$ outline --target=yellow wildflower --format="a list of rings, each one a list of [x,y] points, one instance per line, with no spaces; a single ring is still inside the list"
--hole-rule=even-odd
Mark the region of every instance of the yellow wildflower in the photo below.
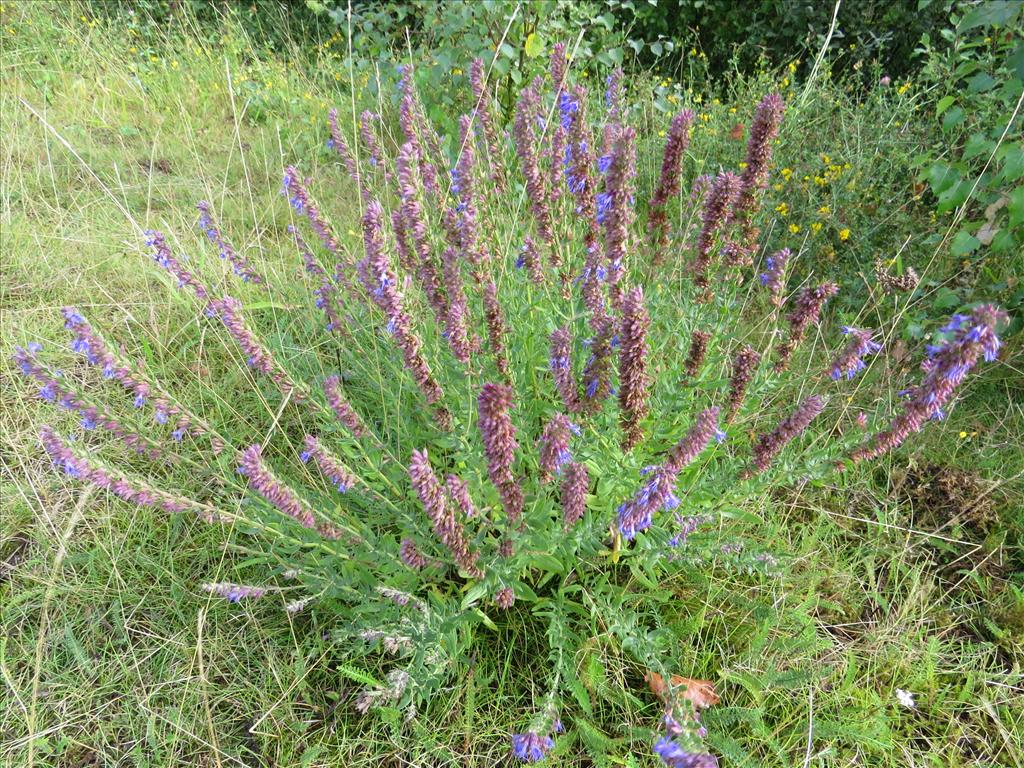
[[[849,228],[844,228],[839,231],[839,236],[840,240],[844,242],[848,240],[850,237],[851,232]]]
[[[818,213],[823,216],[827,216],[831,213],[829,205],[823,205],[818,209]]]
[[[800,226],[794,223],[794,224],[789,225],[788,229],[790,233],[795,234],[799,233],[801,228],[800,227]]]
[[[821,222],[814,222],[809,226],[813,234],[816,234],[821,231],[822,227],[823,226]]]
[[[775,209],[780,215],[784,217],[788,215],[789,211],[788,204],[785,202],[781,202]]]
[[[786,167],[781,170],[781,174],[786,181],[790,181],[789,180],[793,173],[792,169]]]

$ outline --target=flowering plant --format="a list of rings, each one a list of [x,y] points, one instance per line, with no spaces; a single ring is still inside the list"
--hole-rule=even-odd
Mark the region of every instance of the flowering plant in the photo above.
[[[641,131],[630,118],[621,72],[608,78],[598,119],[588,91],[574,82],[564,44],[552,53],[550,88],[535,80],[519,96],[510,142],[500,133],[485,63],[472,66],[473,101],[455,137],[441,138],[427,119],[407,69],[400,84],[400,145],[389,146],[379,116],[363,111],[349,136],[332,111],[330,143],[357,193],[362,247],[347,243],[294,165],[284,171],[283,190],[297,219],[288,229],[288,256],[306,280],[280,284],[235,250],[208,202],[199,203],[199,226],[235,277],[239,297],[288,296],[293,334],[310,340],[297,351],[277,341],[259,307],[207,282],[210,263],[176,254],[162,232],[145,233],[154,259],[195,307],[240,352],[251,374],[239,385],[272,405],[267,419],[246,410],[237,425],[173,394],[72,307],[63,311],[72,346],[100,374],[84,384],[47,364],[36,344],[17,349],[16,361],[44,398],[75,414],[90,437],[76,442],[47,425],[41,443],[60,470],[138,505],[237,525],[258,540],[270,571],[266,584],[210,583],[203,588],[234,603],[284,594],[289,615],[321,609],[344,618],[335,635],[351,655],[371,659],[380,677],[362,671],[354,709],[390,708],[411,717],[468,664],[477,642],[515,610],[544,625],[549,650],[530,683],[543,692],[509,746],[521,761],[542,760],[575,711],[593,706],[575,664],[580,648],[601,636],[663,682],[687,662],[672,655],[673,637],[659,625],[658,583],[680,569],[720,562],[737,569],[773,571],[774,556],[746,545],[730,520],[746,499],[797,477],[814,478],[894,449],[951,403],[956,389],[981,359],[996,359],[1003,312],[988,305],[953,319],[923,363],[924,374],[888,427],[828,398],[882,357],[872,329],[833,330],[825,309],[840,287],[830,282],[788,285],[786,267],[801,255],[782,249],[768,256],[758,228],[761,195],[786,103],[771,93],[756,107],[741,172],[692,179],[692,194],[680,195],[694,115],[685,110],[671,120],[655,184],[638,176]],[[657,755],[670,766],[713,766],[696,706],[666,682],[652,744]],[[167,467],[182,465],[212,480],[188,495],[167,487]],[[812,331],[835,352],[823,361],[806,347]],[[742,300],[763,313],[764,322],[744,322]],[[779,394],[794,398],[789,409],[771,406]],[[120,403],[101,378],[129,394]]]

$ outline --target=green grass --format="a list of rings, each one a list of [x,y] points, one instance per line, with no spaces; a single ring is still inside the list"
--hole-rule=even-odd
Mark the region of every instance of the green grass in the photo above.
[[[9,765],[495,765],[507,759],[507,734],[530,709],[532,692],[520,685],[547,647],[527,611],[512,612],[497,643],[482,643],[472,670],[411,724],[356,714],[351,704],[359,685],[330,634],[338,628],[327,610],[287,618],[277,597],[244,607],[225,605],[200,590],[201,582],[260,580],[254,540],[231,530],[133,508],[51,472],[35,437],[45,411],[8,360],[14,344],[64,345],[58,308],[74,303],[184,397],[247,437],[276,415],[276,405],[257,396],[235,350],[194,316],[143,252],[139,230],[154,225],[182,238],[181,247],[229,285],[231,276],[209,251],[201,258],[192,205],[211,198],[237,244],[280,284],[299,278],[283,247],[289,211],[276,194],[283,166],[299,158],[349,248],[359,249],[357,199],[323,147],[325,109],[348,97],[332,90],[332,57],[254,56],[236,28],[213,45],[186,28],[164,50],[140,51],[130,36],[42,4],[5,1],[2,21],[0,304],[3,338],[2,376],[0,638],[0,760]],[[672,627],[685,642],[673,654],[690,676],[714,680],[723,702],[705,714],[711,748],[730,766],[1017,766],[1024,765],[1022,519],[1022,361],[1018,339],[1009,355],[972,385],[949,419],[880,464],[817,485],[797,484],[751,500],[747,513],[763,520],[746,534],[781,557],[781,578],[746,577],[716,565],[675,576]],[[825,80],[787,123],[776,166],[794,168],[794,188],[771,190],[772,208],[785,200],[794,211],[775,225],[798,223],[807,234],[820,206],[830,206],[814,255],[846,275],[868,274],[875,254],[895,255],[907,235],[944,232],[910,197],[909,161],[931,138],[912,109],[929,98],[845,104],[841,87]],[[599,634],[576,660],[591,711],[581,705],[550,761],[551,765],[653,765],[647,735],[658,710],[635,665]],[[735,106],[745,112],[775,76],[768,73],[737,84],[708,110],[709,166],[740,151],[726,139]],[[914,237],[904,256],[940,284],[950,276],[943,256]],[[298,360],[305,339],[276,310],[294,298],[285,292],[271,299],[267,320]],[[841,185],[799,184],[825,153],[852,165]],[[166,470],[163,479],[187,492],[212,476],[187,466]],[[892,397],[877,376],[855,390],[867,403]],[[918,709],[899,708],[895,688],[915,693]],[[656,173],[656,156],[644,151],[641,176]],[[673,275],[667,275],[662,307],[670,306]],[[205,380],[225,381],[224,390],[211,396]],[[929,307],[912,306],[907,314],[928,317]],[[859,315],[854,299],[841,311]]]

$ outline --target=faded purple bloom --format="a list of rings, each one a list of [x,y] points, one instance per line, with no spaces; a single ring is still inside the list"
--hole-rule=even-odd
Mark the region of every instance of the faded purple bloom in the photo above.
[[[729,406],[726,418],[727,423],[732,421],[742,404],[748,387],[761,361],[761,355],[754,350],[750,345],[745,345],[736,354],[733,361],[729,393]]]
[[[515,430],[509,414],[513,404],[513,389],[507,385],[487,383],[482,388],[478,400],[478,427],[482,436],[490,480],[499,492],[509,523],[516,524],[523,510],[523,495],[519,480],[514,476],[513,467],[517,445]]]
[[[448,306],[444,334],[455,358],[464,364],[468,364],[473,347],[469,339],[468,322],[470,313],[465,295],[457,252],[453,247],[446,247],[442,259],[442,272],[448,300]]]
[[[566,466],[563,475],[561,490],[561,501],[563,513],[563,526],[567,530],[576,524],[582,517],[586,509],[586,495],[589,489],[590,482],[589,473],[584,465],[571,460]]]
[[[790,248],[784,248],[766,258],[766,270],[760,276],[760,283],[767,288],[773,305],[781,306],[783,302],[783,293],[785,286],[784,278],[786,266],[791,253]]]
[[[601,407],[603,402],[611,393],[612,353],[616,336],[614,319],[610,315],[604,314],[598,317],[591,317],[591,325],[595,332],[589,343],[591,354],[585,365],[582,377],[584,394],[583,409],[590,413],[596,413]]]
[[[920,431],[929,419],[943,419],[944,407],[951,401],[956,389],[981,358],[990,362],[996,359],[1001,344],[995,329],[1008,319],[1006,313],[991,304],[977,306],[969,315],[956,315],[942,332],[952,334],[952,338],[936,345],[922,364],[923,377],[921,382],[906,391],[907,398],[902,404],[903,412],[895,417],[889,428],[877,433],[866,443],[850,454],[854,462],[874,458],[899,446],[912,434]]]
[[[355,183],[364,199],[368,202],[370,198],[369,189],[364,183],[355,158],[341,132],[338,122],[338,110],[333,108],[327,113],[331,136],[328,142],[328,147],[334,149],[341,158],[351,178]],[[293,201],[293,205],[299,213],[302,213],[297,202]]]
[[[566,410],[572,413],[579,411],[579,398],[577,386],[573,376],[570,352],[571,337],[567,328],[563,327],[555,330],[551,336],[551,352],[549,366],[557,389],[561,397]]]
[[[264,596],[268,590],[264,587],[253,586],[230,583],[206,583],[201,585],[205,591],[210,592],[226,599],[232,603],[238,603],[244,599],[250,599],[255,600]]]
[[[526,268],[531,280],[535,285],[540,286],[544,284],[544,275],[537,246],[532,237],[528,235],[525,238],[521,256],[522,264]]]
[[[634,128],[628,127],[621,130],[615,142],[611,166],[606,180],[607,214],[604,219],[605,239],[605,251],[608,273],[607,281],[613,306],[618,310],[622,309],[621,289],[618,285],[629,246],[629,234],[634,218],[633,204],[636,169],[636,134]]]
[[[645,306],[642,288],[638,286],[627,294],[622,304],[621,345],[619,356],[619,385],[618,394],[620,413],[620,425],[623,431],[622,447],[627,452],[640,441],[643,435],[641,423],[648,413],[649,379],[647,368],[647,334],[651,321]]]
[[[411,248],[409,260],[415,267],[414,272],[439,324],[443,325],[448,309],[446,296],[435,263],[432,246],[429,236],[426,216],[419,199],[416,147],[407,142],[400,147],[396,163],[401,209],[405,234],[411,237]]]
[[[297,213],[306,216],[315,232],[326,250],[333,254],[339,254],[339,245],[331,227],[324,217],[320,209],[308,194],[306,183],[301,178],[297,169],[293,166],[288,166],[285,170],[282,188],[282,194],[288,198],[290,203]]]
[[[344,493],[357,484],[358,480],[338,458],[323,447],[317,438],[307,435],[304,442],[304,450],[300,457],[304,463],[312,459],[323,474],[337,489],[340,493]]]
[[[154,461],[164,459],[164,452],[156,442],[128,428],[104,408],[92,405],[75,390],[59,371],[52,371],[39,362],[35,354],[42,348],[37,344],[30,344],[28,348],[16,346],[13,360],[24,375],[36,381],[40,386],[40,397],[78,415],[82,427],[88,430],[102,428],[123,444],[138,453]]]
[[[476,509],[468,489],[468,485],[460,478],[457,475],[451,474],[447,476],[445,484],[445,490],[452,504],[459,509],[459,510],[466,519],[470,519],[476,516]]]
[[[243,282],[251,282],[259,285],[264,282],[263,278],[250,266],[247,260],[236,252],[230,242],[217,226],[212,216],[209,202],[201,201],[195,206],[200,213],[199,224],[211,242],[217,247],[219,256],[230,264],[235,274],[242,278]]]
[[[765,471],[774,459],[788,443],[805,431],[810,424],[824,409],[825,401],[821,396],[812,395],[801,402],[793,412],[779,423],[773,432],[760,434],[752,450],[753,457],[751,466],[741,473],[741,477],[748,478]]]
[[[456,564],[472,578],[481,578],[484,574],[477,564],[478,554],[471,550],[462,524],[455,516],[449,504],[443,487],[433,471],[426,451],[413,450],[409,471],[412,484],[432,524],[433,529],[438,538],[449,551]]]
[[[269,377],[287,397],[290,393],[297,402],[306,400],[306,395],[275,360],[271,354],[247,325],[243,316],[241,302],[229,295],[223,298],[211,300],[209,305],[211,310],[222,322],[229,335],[234,339],[241,349],[249,366]]]
[[[787,369],[792,353],[804,338],[809,327],[818,323],[821,311],[826,301],[838,292],[838,285],[833,282],[828,282],[815,287],[806,287],[795,298],[793,308],[786,317],[790,327],[788,339],[777,347],[775,369],[777,373]]]
[[[329,406],[337,418],[349,431],[354,437],[359,438],[366,435],[367,431],[361,419],[345,398],[342,390],[340,377],[336,375],[330,375],[324,382],[324,390]]]
[[[364,110],[360,116],[360,134],[368,152],[370,165],[375,168],[383,169],[386,181],[391,178],[385,162],[383,151],[378,141],[374,128],[374,122],[380,122],[380,116],[369,110]]]
[[[367,207],[363,220],[363,232],[366,257],[359,265],[360,277],[369,296],[384,311],[388,331],[392,333],[402,353],[405,367],[412,375],[428,403],[435,405],[435,416],[441,429],[450,428],[450,415],[439,403],[443,396],[443,391],[434,378],[429,366],[422,354],[422,343],[412,328],[412,320],[404,308],[404,300],[388,258],[385,245],[383,226],[383,211],[378,200],[372,200]]]
[[[205,303],[208,299],[209,295],[206,289],[193,274],[184,268],[173,255],[162,233],[155,230],[146,230],[144,234],[146,245],[153,248],[153,257],[155,261],[177,279],[178,288],[186,286],[190,287],[201,301]]]
[[[673,117],[667,133],[658,184],[649,202],[647,228],[651,246],[653,251],[652,262],[657,265],[662,262],[669,239],[668,217],[666,208],[669,202],[678,194],[683,156],[689,143],[690,135],[690,127],[694,118],[694,111],[684,110]]]
[[[741,187],[735,210],[739,212],[749,212],[754,209],[756,193],[764,186],[772,153],[771,143],[778,134],[785,108],[784,101],[779,94],[773,93],[765,96],[758,106],[750,130],[747,148],[746,164],[741,177]]]
[[[486,141],[488,163],[491,169],[490,178],[500,192],[504,187],[504,175],[502,166],[501,147],[495,121],[491,112],[491,106],[492,97],[485,80],[484,63],[480,58],[474,60],[471,66],[470,79],[475,101],[474,116],[479,119]]]
[[[547,483],[556,472],[560,473],[561,467],[572,459],[569,443],[573,425],[566,415],[557,412],[546,424],[539,442],[540,453],[539,464],[541,481]]]
[[[740,190],[741,180],[734,174],[725,172],[717,176],[707,196],[701,218],[702,228],[697,241],[695,258],[692,265],[695,285],[702,290],[702,299],[708,292],[709,284],[708,269],[711,263],[713,247],[718,233],[724,224]]]
[[[241,452],[238,472],[247,478],[249,486],[280,511],[307,528],[316,529],[316,521],[312,510],[307,503],[296,494],[294,490],[276,478],[263,462],[260,444],[253,444]]]
[[[874,331],[867,329],[860,329],[844,326],[842,332],[846,335],[850,336],[850,340],[833,362],[830,371],[831,378],[837,380],[844,376],[849,380],[866,367],[862,357],[876,353],[882,349],[882,345],[873,340]]]
[[[404,538],[400,545],[400,558],[406,565],[415,570],[430,567],[435,564],[433,560],[422,555],[414,541],[408,538]]]
[[[524,89],[517,106],[514,120],[513,135],[515,145],[525,183],[530,206],[537,224],[539,235],[549,249],[554,247],[554,237],[550,212],[545,185],[539,164],[531,124],[537,116],[535,109],[538,96],[532,85]]]
[[[648,479],[634,497],[618,507],[618,522],[621,533],[629,541],[639,532],[651,526],[655,512],[661,509],[675,509],[680,503],[674,492],[678,473],[697,456],[717,434],[718,408],[709,408],[701,413],[687,435],[672,448],[666,461],[659,467],[652,468]]]
[[[692,332],[690,345],[687,359],[684,366],[685,374],[687,378],[691,380],[696,379],[704,362],[711,337],[710,333],[698,329]]]
[[[497,591],[494,597],[494,601],[497,607],[504,610],[509,608],[514,604],[515,598],[512,588],[505,587]]]
[[[47,424],[40,428],[40,441],[56,467],[60,469],[73,478],[84,480],[104,489],[125,500],[138,505],[158,508],[170,513],[192,511],[204,521],[213,522],[221,517],[213,507],[143,484],[114,473],[98,463],[77,455]]]

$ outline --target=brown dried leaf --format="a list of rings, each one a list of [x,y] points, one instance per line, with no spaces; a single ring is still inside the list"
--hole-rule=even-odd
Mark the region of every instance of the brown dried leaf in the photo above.
[[[716,693],[712,682],[704,680],[685,678],[674,674],[671,678],[672,689],[676,698],[676,702],[683,700],[691,702],[696,709],[703,709],[719,703],[720,699]],[[643,676],[654,694],[663,701],[668,703],[669,687],[662,676],[655,672],[649,671]]]

